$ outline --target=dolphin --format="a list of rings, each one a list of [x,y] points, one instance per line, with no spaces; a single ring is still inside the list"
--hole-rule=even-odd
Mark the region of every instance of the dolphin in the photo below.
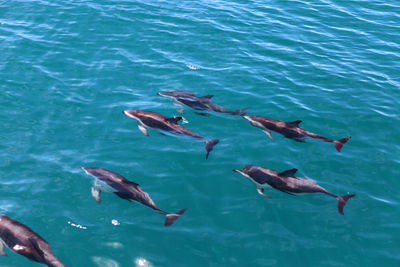
[[[315,181],[308,178],[294,176],[297,171],[295,168],[281,172],[278,172],[274,170],[254,165],[245,165],[245,168],[241,169],[234,169],[233,171],[237,172],[250,179],[256,186],[257,192],[264,197],[272,198],[263,193],[265,188],[271,187],[291,195],[309,193],[322,193],[328,195],[337,199],[337,206],[340,214],[344,215],[343,210],[345,205],[349,199],[355,196],[355,194],[349,195],[338,196],[331,193],[317,184]]]
[[[0,215],[0,255],[8,256],[7,255],[4,250],[3,242],[12,250],[17,253],[22,255],[33,261],[44,264],[50,267],[66,267],[52,252],[48,243],[40,236],[32,230],[27,226],[5,215]]]
[[[127,116],[132,118],[138,121],[138,127],[144,135],[149,136],[147,129],[150,128],[167,132],[171,133],[171,134],[187,136],[197,139],[205,141],[206,159],[208,158],[210,152],[213,148],[220,141],[217,139],[209,140],[186,128],[178,124],[178,121],[182,119],[180,116],[176,117],[168,118],[160,114],[153,112],[141,110],[124,110],[123,113]]]
[[[91,189],[92,196],[95,198],[96,202],[100,203],[101,201],[100,194],[102,189],[111,189],[112,192],[121,198],[125,199],[129,201],[136,201],[144,205],[149,207],[158,212],[166,216],[165,226],[169,226],[173,224],[187,209],[183,209],[175,213],[169,213],[162,210],[156,205],[147,192],[143,191],[139,184],[132,182],[128,180],[122,176],[116,173],[103,168],[97,168],[81,167],[87,174],[96,178],[95,182]]]
[[[185,105],[193,109],[198,110],[211,111],[215,112],[228,114],[233,115],[245,115],[247,108],[239,110],[232,111],[228,111],[225,107],[220,106],[211,102],[212,95],[208,95],[200,97],[196,96],[193,92],[180,90],[172,90],[168,91],[164,91],[157,93],[157,95],[172,98],[175,105],[180,106]],[[207,116],[207,113],[196,112],[197,114]],[[179,110],[179,112],[183,113],[183,109]]]
[[[247,120],[251,123],[250,124],[263,130],[263,132],[267,134],[270,139],[274,140],[271,134],[271,131],[281,134],[287,138],[293,139],[299,142],[304,142],[305,137],[311,137],[309,138],[319,139],[328,142],[333,142],[336,149],[340,153],[342,146],[352,137],[348,137],[338,140],[333,140],[328,138],[308,131],[298,126],[303,121],[299,120],[290,122],[284,122],[286,121],[272,119],[268,117],[258,116],[242,116]]]

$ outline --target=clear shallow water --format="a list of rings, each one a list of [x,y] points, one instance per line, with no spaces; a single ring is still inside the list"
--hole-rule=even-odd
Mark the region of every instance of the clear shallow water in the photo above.
[[[399,153],[400,17],[400,4],[396,1],[234,1],[0,1],[0,107],[2,111],[0,118],[0,211],[30,226],[50,243],[55,254],[69,266],[140,266],[142,259],[155,266],[398,266],[400,241]],[[334,139],[352,136],[341,152],[336,152],[332,144],[313,141],[301,144],[274,134],[274,143],[241,117],[225,116],[201,117],[188,110],[184,117],[191,122],[185,126],[204,136],[221,139],[206,162],[203,143],[151,133],[147,138],[137,129],[136,122],[120,113],[124,109],[147,109],[170,116],[178,114],[169,100],[155,95],[162,89],[192,90],[199,95],[215,94],[214,102],[232,109],[251,107],[248,115],[262,115],[289,121],[301,119],[304,128]],[[271,200],[260,197],[251,182],[231,170],[249,163],[280,170],[298,167],[300,176],[309,176],[334,194],[356,193],[357,197],[348,202],[344,217],[337,213],[335,200],[327,196],[315,195],[296,197],[270,190]],[[173,212],[183,208],[189,209],[171,228],[164,228],[162,216],[143,206],[122,200],[112,194],[103,194],[103,204],[98,204],[90,197],[90,180],[78,166],[98,166],[112,170],[140,184],[161,208]],[[0,266],[38,266],[9,250],[9,256],[0,258]],[[118,220],[121,225],[112,225],[112,219]]]

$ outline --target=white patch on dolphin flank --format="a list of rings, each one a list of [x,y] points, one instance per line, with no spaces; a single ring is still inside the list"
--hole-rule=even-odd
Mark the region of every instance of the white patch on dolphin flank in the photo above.
[[[21,246],[17,244],[15,245],[14,245],[12,249],[16,251],[22,250],[26,247]]]

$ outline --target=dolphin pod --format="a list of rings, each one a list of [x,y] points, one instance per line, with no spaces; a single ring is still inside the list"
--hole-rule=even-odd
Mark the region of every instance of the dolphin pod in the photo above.
[[[233,111],[229,111],[224,107],[218,105],[211,102],[212,95],[208,95],[200,97],[197,97],[193,92],[180,90],[168,90],[157,93],[157,95],[170,98],[172,99],[174,104],[182,108],[177,111],[183,114],[183,106],[187,106],[195,110],[205,111],[209,111],[228,114],[233,115],[239,115],[244,116],[248,108]],[[199,112],[195,112],[200,115],[207,116],[209,113]]]
[[[299,142],[303,142],[306,137],[322,140],[326,142],[330,142],[334,143],[334,145],[338,152],[340,152],[342,147],[351,137],[347,137],[339,140],[333,140],[328,138],[308,131],[298,126],[303,121],[299,120],[291,122],[284,122],[286,121],[272,119],[268,117],[258,116],[242,116],[247,120],[251,123],[250,124],[263,130],[263,132],[267,134],[270,139],[274,140],[270,132],[271,131],[281,134],[287,138],[292,139]]]
[[[128,180],[122,176],[114,172],[101,168],[95,168],[81,167],[87,174],[92,176],[106,184],[107,186],[112,188],[113,193],[123,199],[130,201],[136,201],[144,205],[149,207],[158,212],[166,216],[165,222],[164,226],[169,226],[173,224],[186,210],[187,209],[183,209],[175,213],[169,213],[162,210],[156,205],[147,192],[146,192],[136,183],[132,182]],[[101,203],[100,195],[102,187],[101,183],[94,183],[91,192],[97,203]]]
[[[355,196],[355,194],[349,195],[337,196],[329,192],[325,189],[318,185],[315,181],[308,178],[294,176],[297,171],[295,168],[281,172],[278,172],[274,170],[254,165],[245,165],[245,168],[241,169],[234,169],[233,171],[237,172],[250,179],[256,186],[257,192],[264,197],[272,198],[264,193],[264,189],[270,187],[291,195],[309,193],[322,193],[328,195],[337,199],[337,206],[340,214],[344,215],[343,208],[349,199]]]
[[[33,261],[44,264],[50,267],[66,267],[52,252],[48,243],[40,236],[27,226],[5,215],[0,215],[0,238],[9,248],[15,252],[24,256]],[[0,255],[7,256],[4,250],[4,245],[0,240]]]
[[[339,140],[334,140],[310,132],[298,126],[302,121],[287,122],[260,116],[246,116],[246,109],[232,111],[211,102],[212,94],[200,97],[189,91],[164,91],[157,94],[161,96],[172,98],[175,105],[186,106],[198,111],[215,112],[233,115],[240,115],[254,126],[260,128],[273,140],[271,131],[278,133],[288,138],[301,142],[307,137],[333,143],[339,153],[343,146],[351,137],[347,137]],[[272,198],[264,193],[265,188],[270,187],[291,195],[306,193],[321,193],[333,197],[337,200],[338,212],[344,216],[344,207],[349,199],[355,197],[355,194],[338,196],[328,191],[309,178],[295,176],[297,169],[292,169],[280,172],[254,165],[245,165],[244,169],[233,169],[237,172],[250,179],[255,185],[258,193],[267,198]],[[3,242],[13,251],[24,256],[33,261],[52,267],[66,267],[52,252],[50,246],[46,241],[27,226],[5,215],[0,215],[0,255],[7,255],[4,250]],[[159,208],[147,193],[137,184],[112,171],[103,168],[93,167],[80,167],[85,173],[95,178],[92,188],[91,193],[96,202],[101,203],[101,191],[110,191],[125,200],[138,202],[165,216],[164,226],[170,226],[188,209],[182,209],[175,213],[169,213]],[[136,120],[140,131],[145,135],[149,137],[148,128],[180,136],[185,136],[205,142],[206,160],[214,146],[219,143],[219,139],[207,139],[177,123],[184,118],[178,116],[169,118],[158,113],[136,109],[121,111],[127,116]],[[201,115],[208,115],[208,113],[197,113]],[[183,109],[178,111],[183,113]]]
[[[154,112],[142,110],[124,110],[123,113],[127,116],[132,118],[138,121],[138,127],[144,135],[149,136],[147,129],[150,128],[163,131],[168,132],[175,135],[187,136],[196,139],[205,141],[206,159],[208,158],[209,154],[213,148],[220,141],[217,139],[209,140],[186,128],[178,124],[178,121],[182,119],[182,117],[176,117],[168,118],[160,114]]]

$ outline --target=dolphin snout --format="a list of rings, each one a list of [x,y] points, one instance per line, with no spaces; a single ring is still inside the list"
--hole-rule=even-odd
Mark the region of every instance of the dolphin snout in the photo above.
[[[137,115],[137,110],[123,110],[122,113],[127,116],[133,118],[135,118],[136,113]]]

